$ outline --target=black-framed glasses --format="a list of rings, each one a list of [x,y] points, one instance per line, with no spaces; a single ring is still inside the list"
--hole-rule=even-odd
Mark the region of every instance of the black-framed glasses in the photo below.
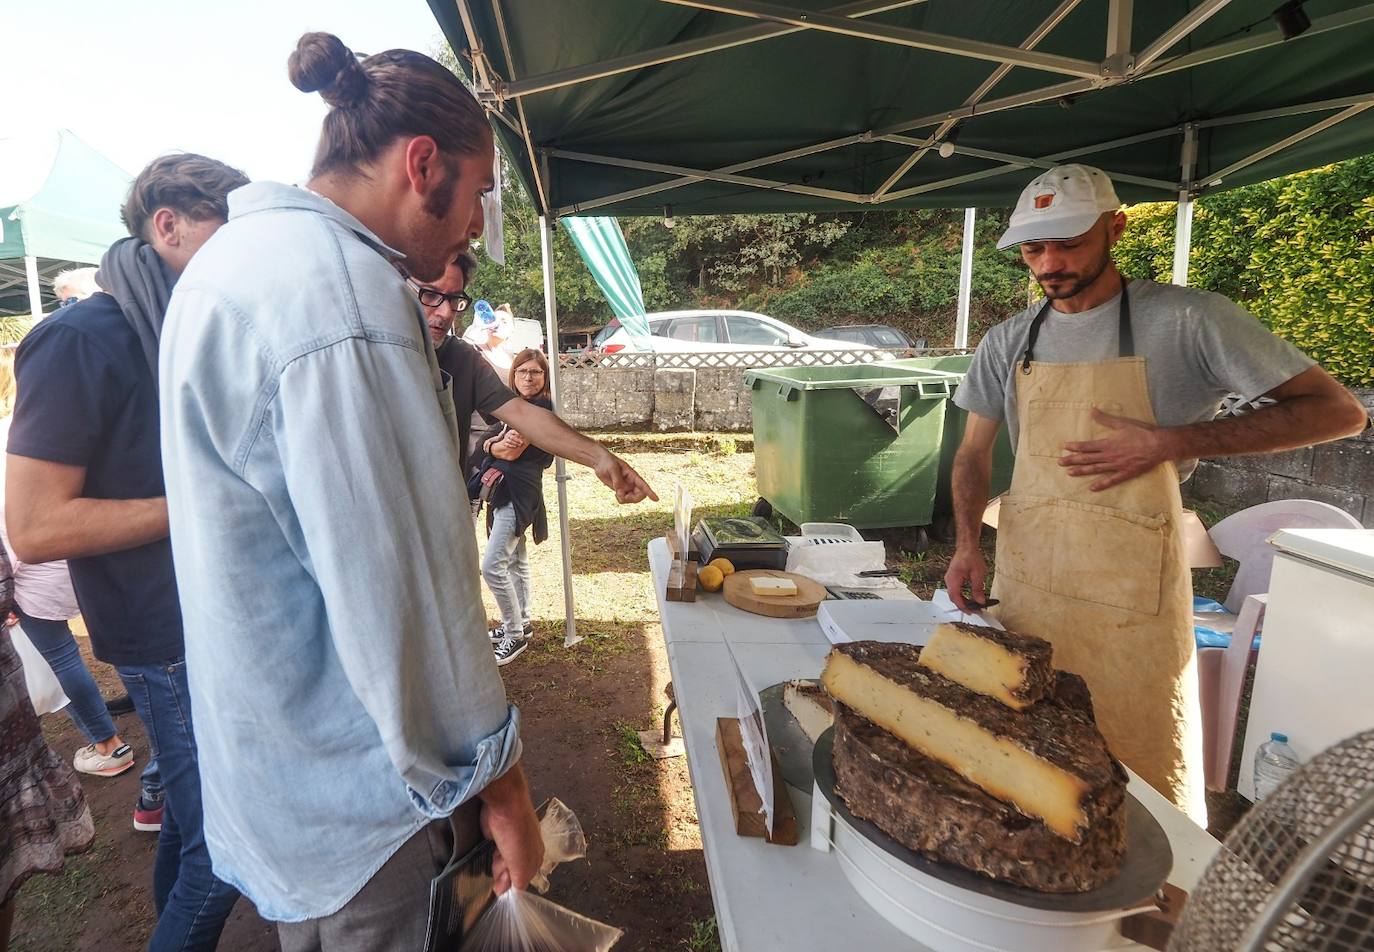
[[[472,299],[464,292],[447,293],[433,287],[420,285],[409,279],[406,281],[416,293],[422,305],[431,308],[437,308],[446,300],[455,313],[461,313],[467,310],[472,303]]]

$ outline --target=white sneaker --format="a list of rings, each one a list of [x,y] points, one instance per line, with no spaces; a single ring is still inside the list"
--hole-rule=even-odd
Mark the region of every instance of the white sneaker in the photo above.
[[[112,777],[121,774],[133,766],[134,760],[131,745],[123,744],[107,755],[98,754],[97,747],[93,744],[81,748],[76,751],[73,762],[74,769],[82,773],[99,776]]]
[[[506,665],[517,658],[529,645],[530,639],[517,636],[505,636],[494,648],[497,667]]]

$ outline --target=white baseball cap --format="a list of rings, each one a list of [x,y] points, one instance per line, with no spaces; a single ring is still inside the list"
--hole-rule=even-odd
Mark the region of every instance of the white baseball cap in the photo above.
[[[1088,231],[1103,213],[1118,211],[1121,203],[1108,176],[1097,168],[1079,164],[1070,164],[1052,168],[1039,175],[1023,190],[1010,220],[1009,227],[996,244],[999,250],[1030,241],[1063,240],[1076,237]]]

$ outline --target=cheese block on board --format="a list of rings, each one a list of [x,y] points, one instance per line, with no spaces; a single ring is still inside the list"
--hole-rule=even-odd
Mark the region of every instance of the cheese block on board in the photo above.
[[[808,738],[814,743],[833,722],[832,703],[829,697],[816,682],[793,680],[785,684],[783,695],[784,705],[797,721]]]
[[[829,695],[928,757],[942,763],[995,798],[1009,802],[1030,819],[1041,820],[1053,832],[1075,843],[1111,806],[1120,769],[1092,719],[1081,711],[1053,703],[1050,698],[1019,712],[920,666],[920,649],[914,645],[866,641],[837,645],[831,651],[821,680]]]
[[[990,795],[940,763],[917,752],[891,734],[841,704],[836,704],[833,761],[837,791],[854,815],[873,823],[896,841],[932,859],[956,865],[999,880],[1047,893],[1077,893],[1099,888],[1119,872],[1126,852],[1125,790],[1126,774],[1114,763],[1114,780],[1103,802],[1106,809],[1085,832],[1080,843],[1074,843],[1049,830],[1042,821],[1029,819],[1014,807]]]
[[[752,594],[764,597],[780,597],[793,596],[798,594],[797,584],[790,579],[771,577],[750,577],[749,581]]]
[[[984,626],[956,622],[939,625],[920,654],[921,665],[969,689],[993,698],[1016,710],[1024,710],[1043,698],[1053,686],[1052,645],[1043,639]]]

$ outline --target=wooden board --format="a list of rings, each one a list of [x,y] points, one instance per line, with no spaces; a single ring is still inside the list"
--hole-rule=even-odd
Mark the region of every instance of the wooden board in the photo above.
[[[665,534],[671,558],[670,567],[665,583],[665,600],[672,602],[695,602],[697,587],[697,571],[698,567],[695,548],[685,555],[679,552],[677,536],[673,531]]]
[[[773,835],[769,837],[764,815],[761,811],[761,800],[753,781],[743,744],[738,720],[734,718],[718,718],[716,726],[716,744],[731,801],[737,835],[763,838],[767,842],[777,845],[796,845],[799,840],[798,826],[794,809],[775,756],[769,749],[773,781],[774,802],[772,810],[774,821]]]
[[[726,577],[723,588],[724,597],[728,603],[741,610],[770,617],[783,618],[804,618],[814,616],[820,603],[826,599],[827,592],[824,586],[812,580],[798,575],[771,569],[751,569],[734,573]],[[796,596],[772,597],[754,595],[747,580],[754,577],[771,577],[791,579],[799,589]]]

